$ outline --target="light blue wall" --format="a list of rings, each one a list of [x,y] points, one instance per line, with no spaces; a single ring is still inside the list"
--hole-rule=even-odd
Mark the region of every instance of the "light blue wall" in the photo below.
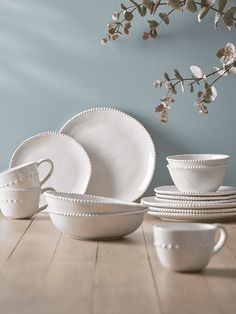
[[[165,160],[166,155],[178,153],[209,152],[229,153],[232,157],[231,162],[232,166],[227,178],[228,183],[236,183],[236,142],[235,138],[236,128],[236,78],[224,79],[218,88],[219,95],[216,102],[209,106],[210,112],[208,117],[200,116],[193,105],[194,97],[188,94],[178,97],[171,112],[169,125],[161,125],[152,111],[162,93],[152,87],[152,82],[166,70],[170,71],[176,67],[187,75],[190,64],[197,64],[208,71],[216,64],[215,51],[229,41],[236,41],[236,29],[230,32],[221,26],[216,32],[212,26],[213,17],[207,17],[200,25],[196,20],[196,16],[189,13],[178,13],[173,16],[170,26],[161,27],[158,41],[143,42],[141,34],[147,25],[143,21],[137,20],[130,36],[106,46],[100,46],[100,39],[105,33],[106,24],[109,20],[111,13],[119,4],[119,0],[90,0],[84,1],[72,0],[0,0],[0,133],[0,169],[6,168],[13,151],[22,140],[39,132],[50,130],[58,130],[62,124],[75,114],[87,108],[98,106],[109,106],[118,108],[138,118],[150,131],[157,144],[157,170],[152,186],[170,183]]]

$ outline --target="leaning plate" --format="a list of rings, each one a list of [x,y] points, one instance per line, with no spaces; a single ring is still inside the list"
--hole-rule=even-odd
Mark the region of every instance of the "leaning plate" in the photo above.
[[[14,167],[28,162],[40,160],[42,158],[50,158],[53,162],[54,166],[54,170],[52,175],[46,183],[46,186],[54,187],[53,188],[58,191],[81,193],[81,194],[85,193],[91,174],[91,166],[89,158],[85,150],[80,144],[70,137],[59,133],[48,132],[36,135],[28,139],[21,144],[14,153],[10,163],[10,167]],[[39,176],[44,178],[48,171],[47,167],[43,165],[39,167]]]
[[[142,198],[141,203],[145,205],[158,208],[175,209],[205,209],[232,208],[236,207],[236,202],[212,202],[210,203],[204,202],[162,202],[158,201],[155,197],[144,197],[146,198]]]
[[[83,112],[77,115],[64,125],[59,132],[69,135],[79,142],[85,148],[89,155],[91,160],[93,170],[90,182],[88,186],[87,193],[93,195],[106,196],[128,201],[134,201],[142,195],[150,184],[155,168],[155,150],[153,142],[149,134],[140,122],[126,114],[118,110],[107,108],[95,108]]]
[[[183,196],[207,197],[216,196],[232,195],[236,194],[236,186],[222,186],[215,192],[181,192],[173,185],[169,185],[171,186],[161,186],[154,189],[154,191],[158,194],[168,195]]]

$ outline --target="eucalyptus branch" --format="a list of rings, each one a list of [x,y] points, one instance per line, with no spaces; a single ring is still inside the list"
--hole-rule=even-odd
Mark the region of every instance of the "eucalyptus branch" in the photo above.
[[[214,26],[216,29],[221,19],[230,30],[234,26],[236,26],[236,6],[226,8],[227,2],[229,0],[219,0],[217,7],[215,1],[216,0],[201,0],[200,2],[193,0],[171,0],[163,1],[159,0],[155,1],[151,0],[144,0],[139,3],[133,0],[125,0],[131,3],[128,5],[121,3],[121,10],[112,12],[112,21],[107,24],[107,35],[101,39],[101,43],[105,44],[109,41],[118,39],[121,35],[125,34],[128,35],[132,26],[131,23],[136,13],[141,17],[144,17],[148,14],[153,17],[158,15],[157,19],[149,19],[148,21],[149,31],[145,31],[143,35],[143,39],[153,38],[157,38],[157,31],[161,24],[169,25],[170,21],[169,16],[175,11],[181,11],[185,10],[192,13],[198,13],[197,16],[199,22],[211,11],[215,12]],[[160,11],[160,7],[171,7],[171,11],[165,13]]]
[[[217,52],[217,56],[221,59],[222,65],[206,75],[198,66],[191,66],[190,69],[192,75],[191,79],[190,77],[184,78],[176,68],[174,71],[174,77],[170,77],[168,73],[164,73],[164,80],[156,80],[153,86],[161,88],[164,86],[167,90],[166,95],[160,99],[161,103],[155,108],[155,112],[158,112],[160,115],[160,120],[166,123],[168,120],[168,111],[171,106],[171,104],[175,102],[173,95],[177,94],[178,90],[176,88],[179,84],[183,93],[185,89],[183,85],[187,82],[191,93],[195,93],[195,84],[202,88],[197,93],[198,98],[194,104],[199,108],[200,112],[207,114],[208,113],[208,109],[207,105],[215,100],[217,96],[217,92],[214,84],[220,80],[221,78],[231,74],[236,74],[236,51],[235,47],[232,43],[228,43],[225,47],[221,49]],[[217,73],[219,76],[211,82],[208,80],[212,77],[216,75]]]

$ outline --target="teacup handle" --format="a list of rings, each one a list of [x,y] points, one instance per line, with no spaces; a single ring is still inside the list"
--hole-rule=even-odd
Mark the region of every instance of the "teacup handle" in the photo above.
[[[49,172],[46,176],[40,183],[40,187],[50,178],[53,172],[54,168],[53,162],[49,159],[47,158],[45,158],[40,160],[36,163],[38,168],[41,164],[46,163],[48,163],[50,166]]]
[[[215,254],[220,251],[223,247],[226,241],[227,237],[227,231],[225,227],[223,225],[219,224],[214,224],[219,232],[219,238],[213,249],[213,254]]]
[[[42,194],[48,191],[54,191],[56,190],[50,187],[46,187],[48,188],[45,188],[41,190],[41,194]],[[49,205],[45,205],[41,207],[40,207],[37,212],[39,212],[47,208],[48,206]]]

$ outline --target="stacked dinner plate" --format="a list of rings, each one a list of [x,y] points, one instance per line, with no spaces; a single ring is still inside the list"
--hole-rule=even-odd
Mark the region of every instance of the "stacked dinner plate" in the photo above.
[[[163,219],[168,220],[200,221],[232,220],[236,218],[236,186],[221,186],[220,189],[215,192],[181,192],[174,186],[162,186],[155,188],[156,195],[152,197],[146,197],[142,199],[142,204],[149,206],[149,214],[155,215]]]

